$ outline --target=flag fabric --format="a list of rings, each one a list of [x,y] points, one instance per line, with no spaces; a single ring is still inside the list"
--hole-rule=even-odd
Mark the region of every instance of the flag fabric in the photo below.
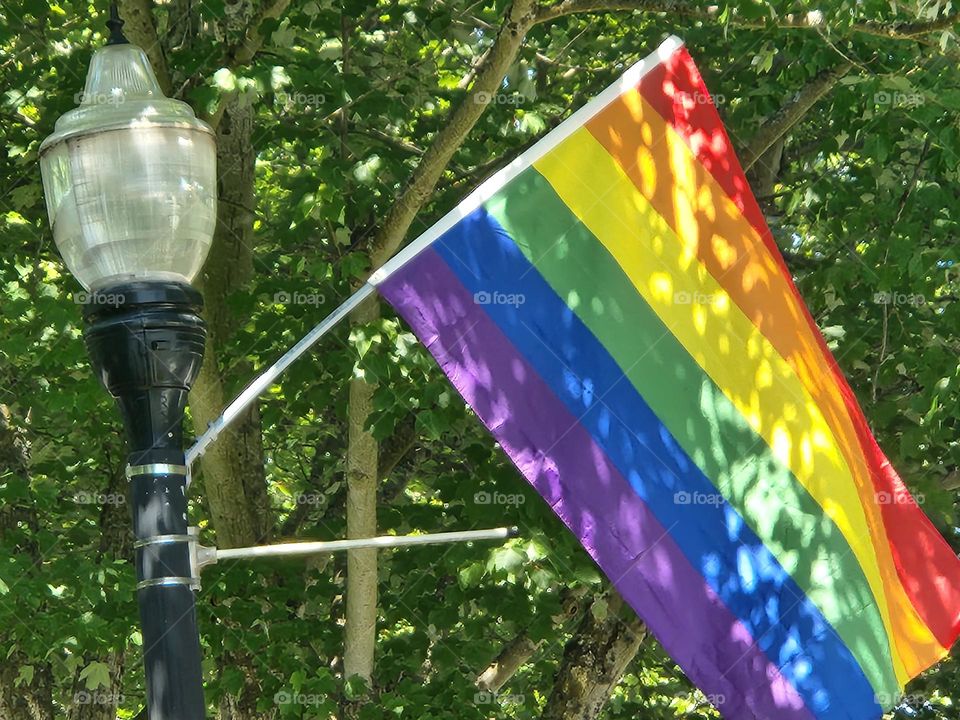
[[[682,43],[674,37],[480,188],[370,279],[419,337],[528,482],[543,496],[687,675],[728,719],[876,718],[896,703],[906,682],[944,656],[958,635],[960,563],[904,486],[875,441],[859,406],[796,289],[750,189],[704,83]]]

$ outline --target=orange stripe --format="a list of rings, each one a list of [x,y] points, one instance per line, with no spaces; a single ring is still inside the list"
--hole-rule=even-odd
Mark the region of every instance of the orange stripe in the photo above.
[[[922,620],[901,586],[876,500],[875,490],[856,435],[837,388],[824,381],[823,369],[801,313],[791,300],[774,257],[765,249],[763,241],[707,170],[694,157],[684,142],[636,90],[627,92],[588,123],[587,128],[616,160],[641,192],[676,231],[683,225],[685,235],[695,226],[697,257],[789,364],[822,411],[851,470],[863,506],[889,604],[896,648],[906,670],[913,677],[947,653]],[[693,177],[693,194],[662,180],[666,177]],[[640,168],[664,168],[662,177],[642,176]]]

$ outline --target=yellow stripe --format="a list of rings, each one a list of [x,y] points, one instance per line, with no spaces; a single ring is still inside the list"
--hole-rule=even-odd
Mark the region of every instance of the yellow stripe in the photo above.
[[[888,605],[862,507],[849,469],[843,460],[824,417],[791,368],[736,305],[696,257],[697,230],[678,217],[679,238],[594,137],[583,128],[534,165],[562,199],[613,256],[645,300],[766,443],[777,458],[790,469],[843,534],[855,554],[873,591],[890,642],[895,673],[902,686],[910,677],[895,647]],[[651,168],[656,182],[664,182],[671,169]],[[684,178],[669,178],[683,184]]]

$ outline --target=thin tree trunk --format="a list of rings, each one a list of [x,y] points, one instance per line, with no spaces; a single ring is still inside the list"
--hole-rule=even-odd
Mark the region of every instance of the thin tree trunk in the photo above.
[[[73,680],[72,704],[68,707],[67,720],[115,720],[117,708],[123,698],[123,681],[127,658],[125,638],[117,638],[119,645],[103,651],[98,656],[85,658],[88,664],[93,659],[109,667],[109,684],[91,690],[87,688],[85,679],[79,678],[84,666],[77,667]],[[130,515],[127,504],[107,503],[102,506],[99,523],[101,534],[98,561],[112,562],[119,558],[132,559],[133,552]],[[104,495],[109,496],[125,496],[127,484],[124,472],[119,469],[110,476]],[[130,661],[140,663],[139,653],[131,653]],[[131,624],[137,621],[130,617]]]
[[[358,375],[351,380],[349,388],[347,472],[347,534],[349,538],[373,537],[376,533],[377,527],[376,511],[379,446],[367,429],[367,422],[372,409],[375,379]],[[376,636],[377,601],[377,551],[373,549],[350,551],[348,555],[344,664],[344,677],[360,676],[370,687],[372,682]],[[374,298],[359,307],[352,318],[354,325],[363,325],[379,318],[379,302]]]
[[[509,8],[497,39],[483,62],[470,91],[457,107],[422,158],[409,183],[394,203],[373,241],[370,253],[373,268],[378,267],[397,251],[417,213],[428,200],[450,159],[478,120],[516,56],[527,30],[533,22],[534,0],[516,0]],[[378,445],[366,428],[372,404],[374,388],[367,378],[355,377],[350,384],[349,427],[347,459],[348,501],[348,537],[362,537],[376,533],[376,483],[378,476]],[[348,569],[344,664],[344,677],[359,676],[372,685],[376,633],[376,550],[352,551],[348,556]],[[354,312],[353,323],[358,324],[369,322],[379,316],[379,303],[372,299]]]
[[[519,669],[533,657],[540,645],[529,638],[525,633],[521,633],[508,643],[497,657],[478,677],[476,681],[477,687],[483,690],[495,693],[499,691]]]
[[[591,611],[586,613],[577,631],[568,643],[555,679],[553,688],[540,720],[591,720],[597,718],[629,663],[637,653],[646,635],[646,626],[614,591],[610,592],[605,613]]]
[[[52,698],[53,678],[50,662],[39,661],[11,648],[4,638],[0,627],[0,646],[3,658],[0,662],[0,720],[53,720],[53,705]],[[22,478],[28,478],[30,462],[30,445],[23,429],[13,418],[5,405],[0,405],[0,474],[8,474]],[[27,526],[32,530],[31,537],[39,530],[39,520],[35,508],[14,507],[0,507],[0,539],[11,529],[15,530],[21,526]],[[34,541],[30,540],[15,548],[16,552],[28,555],[33,561],[34,568],[40,563],[39,550]]]
[[[224,387],[227,372],[221,366],[220,351],[235,329],[236,321],[228,307],[229,296],[241,289],[253,278],[253,220],[255,153],[252,143],[254,109],[250,98],[238,93],[226,98],[217,131],[219,188],[218,224],[210,253],[199,282],[204,294],[208,338],[204,363],[191,395],[191,410],[197,430],[202,430],[217,417],[230,397]],[[208,502],[219,547],[256,544],[268,533],[269,521],[259,413],[255,404],[238,422],[221,435],[202,458],[204,496]]]
[[[254,110],[251,97],[235,92],[223,100],[217,128],[219,191],[218,222],[211,250],[199,283],[204,293],[208,337],[204,363],[189,399],[196,428],[200,431],[218,416],[230,396],[225,387],[228,378],[245,370],[223,367],[220,353],[238,325],[228,306],[230,295],[242,290],[253,277],[253,218],[255,167],[255,150],[253,146]],[[266,485],[259,411],[255,403],[234,425],[221,435],[202,458],[202,493],[208,504],[218,547],[230,547],[259,544],[269,536],[271,523]],[[236,695],[223,694],[218,710],[220,720],[262,720],[264,716],[255,708],[262,693],[254,660],[242,649],[221,653],[218,660],[221,670],[231,666],[241,671],[245,681]],[[248,629],[237,625],[232,631],[242,635]]]
[[[78,668],[74,678],[72,700],[67,715],[68,720],[115,720],[117,707],[122,698],[122,683],[124,668],[125,653],[120,650],[115,650],[97,659],[109,668],[110,683],[108,687],[101,686],[92,690],[88,689],[84,680],[79,677],[83,667]]]

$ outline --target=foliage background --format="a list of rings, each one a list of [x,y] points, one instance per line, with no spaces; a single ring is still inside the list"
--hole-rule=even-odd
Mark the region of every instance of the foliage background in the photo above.
[[[404,325],[384,310],[346,324],[286,374],[194,483],[191,513],[207,544],[234,545],[288,537],[337,538],[347,534],[349,458],[368,428],[380,449],[374,464],[378,530],[399,533],[518,524],[524,536],[501,546],[457,546],[382,553],[376,572],[377,663],[368,683],[344,671],[346,558],[216,566],[206,571],[199,606],[210,713],[225,718],[560,718],[557,675],[631,619],[576,543],[510,466]],[[437,184],[419,198],[409,238],[424,230],[485,177],[542,135],[672,32],[684,37],[743,156],[756,160],[749,175],[804,296],[856,391],[881,445],[948,540],[957,548],[955,499],[960,486],[957,235],[960,86],[957,16],[944,2],[722,3],[564,0],[571,13],[531,26],[465,141],[454,143]],[[376,258],[385,220],[459,108],[477,101],[477,84],[511,8],[501,0],[295,0],[287,2],[132,0],[120,4],[131,36],[163,61],[164,84],[218,126],[221,146],[235,164],[221,163],[221,228],[204,279],[214,351],[194,415],[199,423],[348,295]],[[145,718],[122,467],[124,449],[117,414],[90,371],[82,343],[77,286],[57,256],[44,211],[36,151],[58,116],[75,105],[92,51],[103,42],[104,3],[6,0],[0,12],[0,648],[0,718]],[[626,656],[609,701],[581,717],[706,718],[714,713],[650,637]],[[951,657],[915,683],[896,715],[914,718],[954,718],[959,668]],[[476,680],[500,652],[513,647],[521,661],[494,695]],[[361,387],[371,388],[370,413],[357,411]]]

